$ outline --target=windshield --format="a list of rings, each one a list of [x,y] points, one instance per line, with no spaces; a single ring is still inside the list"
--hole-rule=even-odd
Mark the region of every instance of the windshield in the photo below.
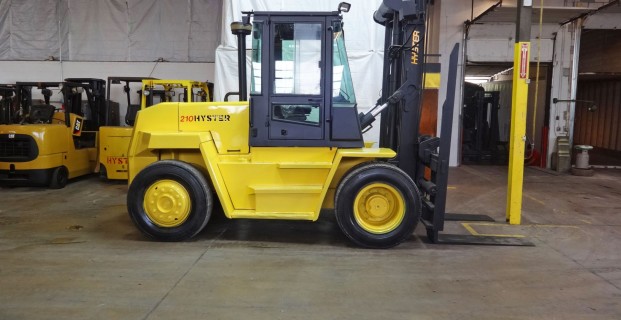
[[[349,66],[346,52],[344,36],[340,21],[334,22],[333,29],[335,30],[333,34],[333,90],[332,88],[333,104],[336,106],[340,106],[337,104],[355,104],[356,100]]]
[[[262,39],[263,22],[259,21],[255,21],[253,24],[252,39],[251,67],[251,87],[250,85],[251,94],[261,94],[261,62],[262,54],[261,56],[262,43],[261,39]]]

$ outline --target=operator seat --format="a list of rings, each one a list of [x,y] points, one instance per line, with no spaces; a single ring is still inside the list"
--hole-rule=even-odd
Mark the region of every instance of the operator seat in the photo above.
[[[141,106],[138,104],[130,104],[128,107],[125,117],[125,123],[130,126],[134,125],[137,113],[140,109]]]
[[[30,112],[29,117],[31,123],[51,123],[55,110],[54,106],[47,104],[43,104],[39,105],[34,105],[30,106]]]

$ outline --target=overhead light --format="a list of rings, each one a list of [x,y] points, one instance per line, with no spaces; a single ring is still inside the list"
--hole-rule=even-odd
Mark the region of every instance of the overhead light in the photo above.
[[[349,12],[351,5],[350,3],[344,2],[340,2],[338,6],[338,11],[341,12]]]
[[[467,82],[478,84],[485,83],[490,81],[490,77],[486,76],[467,76],[463,79]]]

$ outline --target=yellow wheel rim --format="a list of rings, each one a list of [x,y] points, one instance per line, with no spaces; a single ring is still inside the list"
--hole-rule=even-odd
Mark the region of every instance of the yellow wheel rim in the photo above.
[[[176,227],[182,224],[189,216],[191,209],[191,202],[189,194],[183,185],[173,180],[158,180],[149,187],[145,194],[143,205],[147,216],[153,223],[160,227]]]
[[[383,183],[373,183],[368,185],[358,192],[354,202],[354,217],[359,226],[368,232],[375,234],[384,234],[394,230],[400,225],[404,218],[405,214],[405,205],[403,195],[396,189],[390,185]]]

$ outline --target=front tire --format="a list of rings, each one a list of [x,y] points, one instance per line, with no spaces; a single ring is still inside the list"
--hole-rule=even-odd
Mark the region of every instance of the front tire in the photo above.
[[[213,197],[211,189],[202,173],[188,163],[172,160],[162,160],[149,165],[136,175],[128,190],[127,206],[130,217],[138,229],[149,238],[164,241],[182,241],[193,237],[203,229],[209,220],[213,207]]]
[[[58,167],[53,170],[49,186],[52,189],[61,189],[65,187],[68,181],[68,171],[66,167],[62,166],[61,166],[59,167]]]
[[[346,236],[358,245],[370,248],[389,248],[400,244],[412,235],[420,217],[421,211],[421,201],[419,192],[413,181],[404,171],[390,164],[381,162],[372,162],[359,165],[351,169],[340,182],[335,195],[335,210],[337,223]]]

